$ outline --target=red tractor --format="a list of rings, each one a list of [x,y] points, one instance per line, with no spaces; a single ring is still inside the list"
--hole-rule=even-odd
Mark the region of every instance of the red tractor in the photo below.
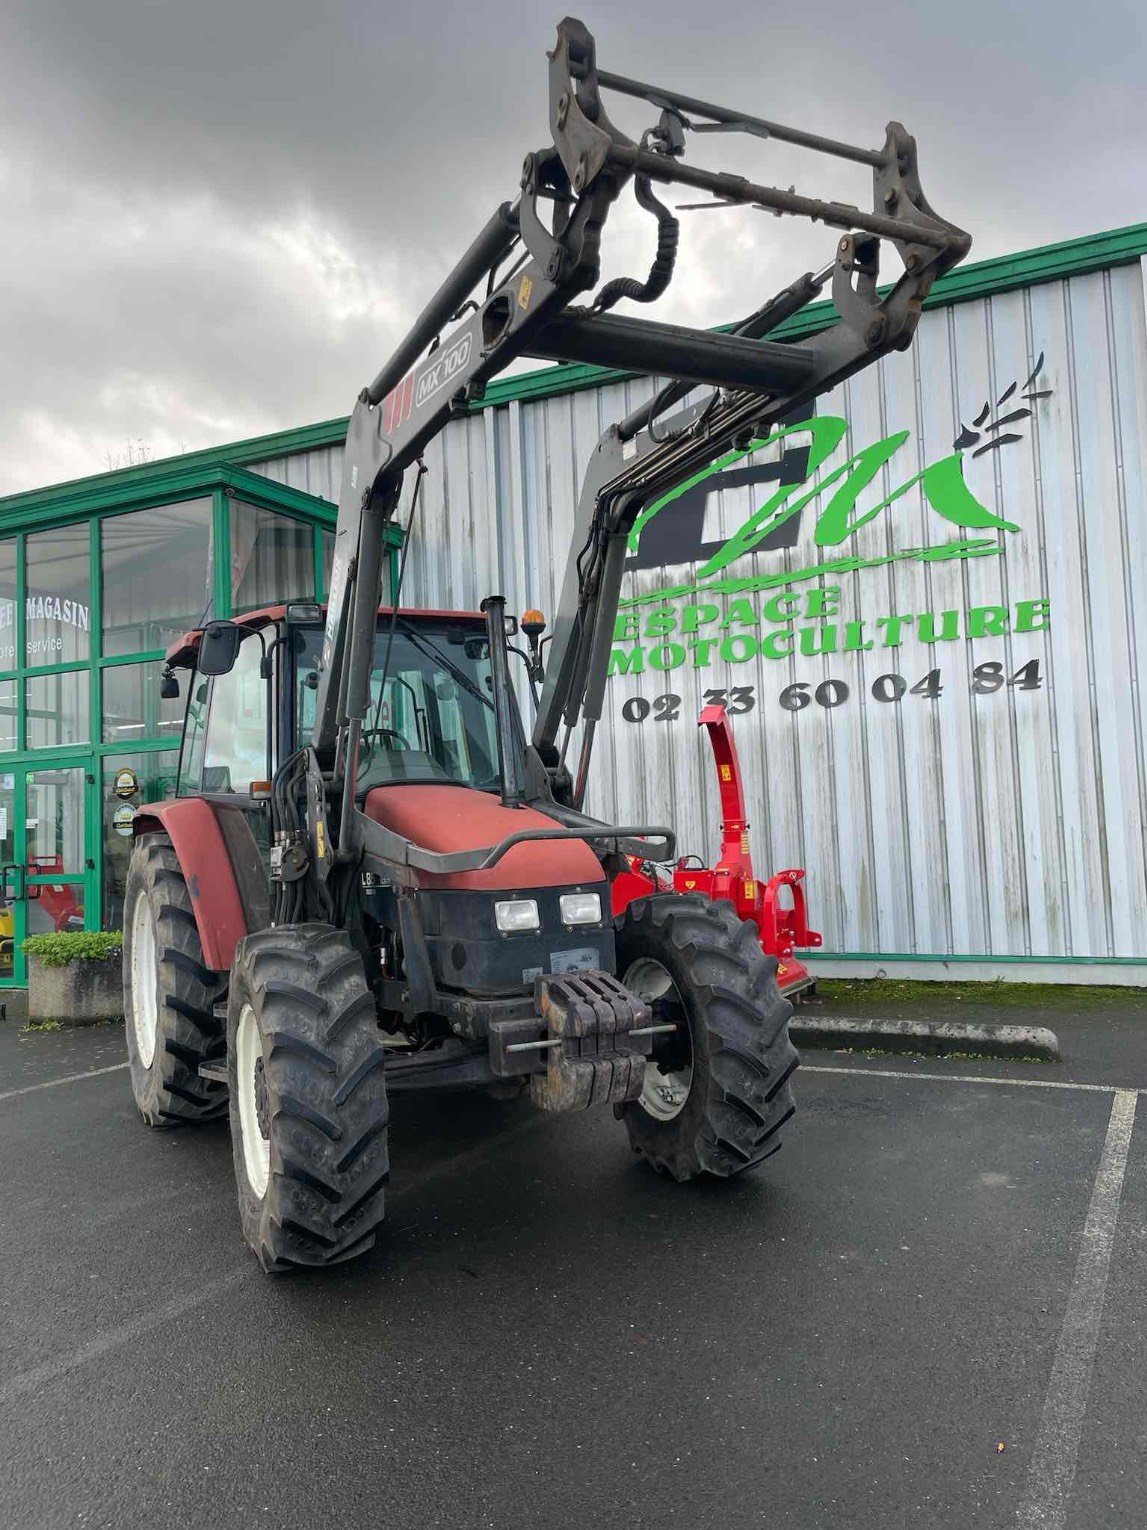
[[[178,798],[139,809],[125,897],[125,1001],[132,1088],[145,1121],[159,1127],[229,1115],[243,1233],[267,1270],[333,1264],[369,1249],[383,1216],[389,1092],[452,1085],[525,1092],[544,1111],[612,1104],[636,1152],[678,1180],[743,1173],[775,1152],[792,1107],[789,1005],[777,986],[778,960],[807,938],[798,873],[785,873],[796,903],[780,918],[775,886],[753,879],[739,793],[725,799],[726,845],[717,867],[659,872],[676,854],[671,827],[606,824],[584,811],[628,541],[638,515],[731,448],[741,449],[889,350],[908,346],[930,284],[968,250],[968,237],[932,212],[919,187],[914,140],[894,122],[880,150],[840,144],[598,70],[592,36],[567,18],[550,57],[550,143],[525,158],[519,198],[497,209],[381,373],[360,395],[348,428],[328,607],[293,603],[205,625],[173,648],[163,682],[169,696],[189,671]],[[587,467],[552,640],[543,665],[539,623],[523,623],[524,649],[498,595],[476,612],[380,610],[381,550],[409,471],[414,479],[399,586],[412,540],[424,447],[520,355],[594,362],[669,379],[651,399],[603,434]],[[711,192],[722,202],[806,215],[842,229],[831,265],[794,283],[725,335],[611,314],[618,302],[656,299],[673,275],[678,222],[652,192],[655,181]],[[786,192],[684,163],[687,132],[705,126],[782,139],[870,167],[872,212]],[[632,180],[639,205],[657,220],[657,254],[648,279],[609,281],[585,308],[570,305],[598,285],[600,236],[611,205]],[[839,320],[795,345],[766,337],[830,283]],[[653,104],[656,119],[636,144],[611,124],[601,94],[607,89]],[[514,652],[541,690],[528,738],[509,669]],[[875,287],[882,239],[894,246],[904,272],[885,293]],[[724,788],[735,783],[735,762],[720,720],[711,718]]]

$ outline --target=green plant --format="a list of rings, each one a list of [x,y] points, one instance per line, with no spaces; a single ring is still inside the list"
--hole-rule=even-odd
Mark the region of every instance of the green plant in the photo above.
[[[34,956],[45,966],[57,967],[79,960],[105,960],[118,959],[122,951],[123,936],[121,931],[66,931],[33,935],[24,940],[22,949],[27,955]]]
[[[1133,1013],[1137,1018],[1147,1012],[1147,988],[993,981],[938,982],[889,978],[879,979],[847,978],[817,980],[817,997],[844,1013],[846,1008],[886,1010],[891,1005],[915,1010],[918,1005],[939,1011],[963,1007],[1038,1011],[1073,1015],[1114,1010],[1122,1014]]]

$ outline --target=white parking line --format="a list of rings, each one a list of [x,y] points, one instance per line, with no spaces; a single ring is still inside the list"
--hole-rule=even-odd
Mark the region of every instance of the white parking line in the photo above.
[[[1124,1178],[1140,1089],[1050,1080],[894,1070],[811,1064],[800,1071],[825,1074],[1109,1093],[1114,1095],[1106,1134],[1082,1236],[1082,1240],[1030,1462],[1026,1493],[1016,1513],[1018,1530],[1064,1530],[1090,1390]]]
[[[904,1070],[888,1070],[858,1067],[801,1063],[801,1074],[818,1073],[846,1076],[934,1081],[1089,1092],[1112,1093],[1119,1091],[1136,1093],[1143,1092],[1133,1089],[1129,1091],[1118,1085],[997,1076],[971,1075]],[[0,1101],[125,1069],[130,1065],[126,1062],[75,1074],[0,1093]]]
[[[861,1067],[809,1064],[802,1062],[798,1074],[817,1073],[861,1077],[934,1081],[1088,1092],[1138,1094],[1140,1090],[1117,1085],[999,1076],[971,1075],[904,1070],[883,1070]]]
[[[1060,1530],[1065,1524],[1091,1382],[1120,1202],[1137,1103],[1137,1091],[1119,1090],[1115,1095],[1076,1266],[1031,1459],[1027,1493],[1017,1513],[1017,1526]]]
[[[213,1300],[248,1275],[254,1268],[253,1264],[247,1263],[221,1276],[97,1336],[88,1342],[14,1377],[0,1386],[0,1405],[5,1405],[67,1375],[78,1367],[99,1360],[156,1329],[168,1327],[190,1312]]]
[[[42,1090],[61,1086],[65,1084],[103,1075],[128,1068],[129,1064],[125,1062],[58,1078],[0,1093],[0,1101],[6,1100]]]

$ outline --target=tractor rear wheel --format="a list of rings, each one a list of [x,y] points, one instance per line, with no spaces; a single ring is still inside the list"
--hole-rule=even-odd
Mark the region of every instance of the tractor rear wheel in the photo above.
[[[384,1074],[385,1056],[374,1003],[359,954],[347,934],[324,924],[282,925],[246,937],[238,946],[232,968],[228,1013],[228,1065],[233,1156],[243,1234],[267,1272],[334,1264],[368,1251],[384,1213],[383,1189],[388,1177],[388,1108]]]
[[[134,844],[125,886],[123,971],[126,1035],[131,1082],[136,1103],[146,1124],[157,1128],[222,1119],[227,1107],[225,1086],[199,1078],[200,1063],[223,1056],[225,1043],[222,1023],[213,1008],[223,989],[223,978],[206,966],[188,888],[173,847],[164,833],[140,835]]]
[[[634,1149],[656,1168],[683,1182],[706,1174],[726,1178],[757,1166],[780,1147],[780,1130],[795,1108],[789,1081],[799,1062],[787,1032],[792,1008],[776,985],[776,961],[762,953],[753,924],[740,920],[731,905],[695,896],[668,894],[635,901],[616,923],[618,974],[628,989],[652,1004],[655,1023],[677,1022],[678,1034],[661,1038],[647,1067],[641,1099],[618,1108]]]

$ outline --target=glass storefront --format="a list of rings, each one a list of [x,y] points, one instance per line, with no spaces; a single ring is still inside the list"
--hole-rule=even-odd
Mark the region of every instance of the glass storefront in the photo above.
[[[29,750],[82,744],[90,741],[89,707],[90,703],[90,672],[86,669],[52,672],[25,680],[25,711],[26,743]]]
[[[80,523],[26,536],[24,550],[25,572],[25,666],[36,667],[88,659],[91,654],[91,616],[90,537],[87,523]]]
[[[311,598],[315,585],[315,555],[312,528],[267,510],[236,500],[231,503],[231,592],[232,610],[241,612],[288,600]]]
[[[335,507],[268,482],[265,492],[254,475],[217,470],[178,475],[194,492],[163,496],[161,476],[153,502],[119,509],[104,502],[85,515],[56,490],[56,518],[41,512],[18,515],[0,503],[0,984],[23,981],[22,938],[42,930],[119,927],[131,836],[124,808],[175,796],[185,701],[160,698],[163,652],[179,635],[209,619],[291,599],[324,598]],[[262,774],[265,761],[257,696],[237,693],[233,758],[215,762],[222,773]],[[227,486],[235,478],[245,484],[242,497]]]
[[[102,649],[105,657],[132,654],[166,647],[184,631],[198,626],[213,608],[213,517],[210,497],[106,518],[100,524],[100,553],[102,580]]]
[[[17,547],[14,537],[0,542],[0,669],[8,670],[16,668],[17,618]]]
[[[156,662],[126,663],[105,668],[103,672],[102,738],[104,743],[117,745],[122,748],[133,746],[144,739],[163,737],[178,741],[182,730],[184,704],[181,698],[163,699],[158,688]]]
[[[17,682],[12,678],[0,682],[0,755],[13,752],[17,747]]]

